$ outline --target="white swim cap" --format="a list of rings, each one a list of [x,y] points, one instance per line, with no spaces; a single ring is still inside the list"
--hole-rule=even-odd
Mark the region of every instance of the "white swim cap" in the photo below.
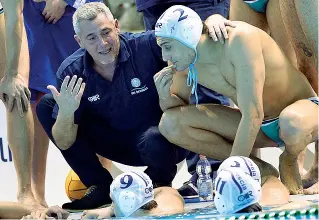
[[[159,37],[165,37],[175,39],[187,46],[195,51],[195,58],[193,62],[189,67],[189,72],[187,80],[187,85],[189,86],[193,85],[192,90],[192,94],[195,94],[196,101],[196,105],[198,104],[197,89],[197,82],[198,80],[197,71],[194,64],[197,60],[197,52],[196,48],[198,43],[199,43],[202,32],[203,26],[202,20],[196,12],[189,8],[181,5],[174,5],[166,10],[157,21],[155,28],[155,35]]]
[[[112,183],[110,187],[110,196],[115,204],[116,204],[116,208],[115,213],[116,217],[128,217],[138,209],[149,202],[154,200],[154,195],[152,182],[150,178],[145,173],[138,171],[130,171],[132,172],[127,172],[120,175],[115,178]]]
[[[241,156],[231,156],[222,162],[222,163],[217,171],[217,173],[218,175],[221,170],[232,170],[235,166],[235,168],[239,168],[249,175],[254,179],[260,184],[261,184],[261,176],[260,171],[258,167],[250,158]]]
[[[237,212],[251,205],[259,202],[261,197],[261,187],[259,183],[253,179],[243,171],[238,168],[234,168],[230,170],[224,170],[220,171],[216,178],[215,183],[215,188],[216,192],[215,194],[214,201],[217,211],[222,214],[232,214]]]
[[[177,40],[196,51],[196,48],[201,36],[203,25],[201,19],[197,13],[191,9],[187,7],[180,5],[174,5],[166,10],[157,21],[155,28],[155,35],[159,37],[163,37],[172,38]]]

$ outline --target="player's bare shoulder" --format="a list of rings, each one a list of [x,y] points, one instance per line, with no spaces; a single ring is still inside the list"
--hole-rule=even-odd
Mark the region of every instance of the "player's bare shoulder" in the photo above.
[[[229,44],[231,45],[235,41],[239,39],[242,40],[246,39],[250,39],[255,36],[259,34],[261,30],[245,22],[239,21],[234,21],[234,23],[236,26],[235,28],[229,27],[227,27],[228,34],[229,38]]]

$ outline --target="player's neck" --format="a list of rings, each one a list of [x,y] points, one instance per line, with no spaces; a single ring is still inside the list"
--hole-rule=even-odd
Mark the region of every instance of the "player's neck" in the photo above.
[[[200,65],[210,64],[211,65],[219,65],[221,60],[222,52],[223,48],[223,44],[219,42],[214,42],[211,37],[208,36],[208,34],[202,34],[202,35],[198,44],[197,47],[198,58],[196,63]]]

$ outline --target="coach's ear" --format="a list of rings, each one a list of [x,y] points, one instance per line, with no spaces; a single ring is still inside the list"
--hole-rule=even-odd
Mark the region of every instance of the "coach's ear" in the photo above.
[[[80,37],[78,35],[74,35],[74,38],[77,42],[81,48],[83,48]]]

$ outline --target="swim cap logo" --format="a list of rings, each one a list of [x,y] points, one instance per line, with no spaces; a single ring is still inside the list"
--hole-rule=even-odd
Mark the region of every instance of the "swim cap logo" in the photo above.
[[[131,81],[131,85],[135,88],[142,86],[141,85],[141,81],[137,78],[133,78]]]
[[[232,161],[235,163],[229,167],[240,167],[240,163],[237,161]]]
[[[250,192],[245,193],[247,194],[241,195],[238,197],[238,201],[242,202],[243,201],[249,199],[251,197],[253,197],[252,192],[253,191],[248,191]]]
[[[162,23],[156,23],[155,28],[162,28]]]
[[[148,194],[152,192],[153,190],[153,188],[151,187],[146,187],[145,189],[145,193]]]

